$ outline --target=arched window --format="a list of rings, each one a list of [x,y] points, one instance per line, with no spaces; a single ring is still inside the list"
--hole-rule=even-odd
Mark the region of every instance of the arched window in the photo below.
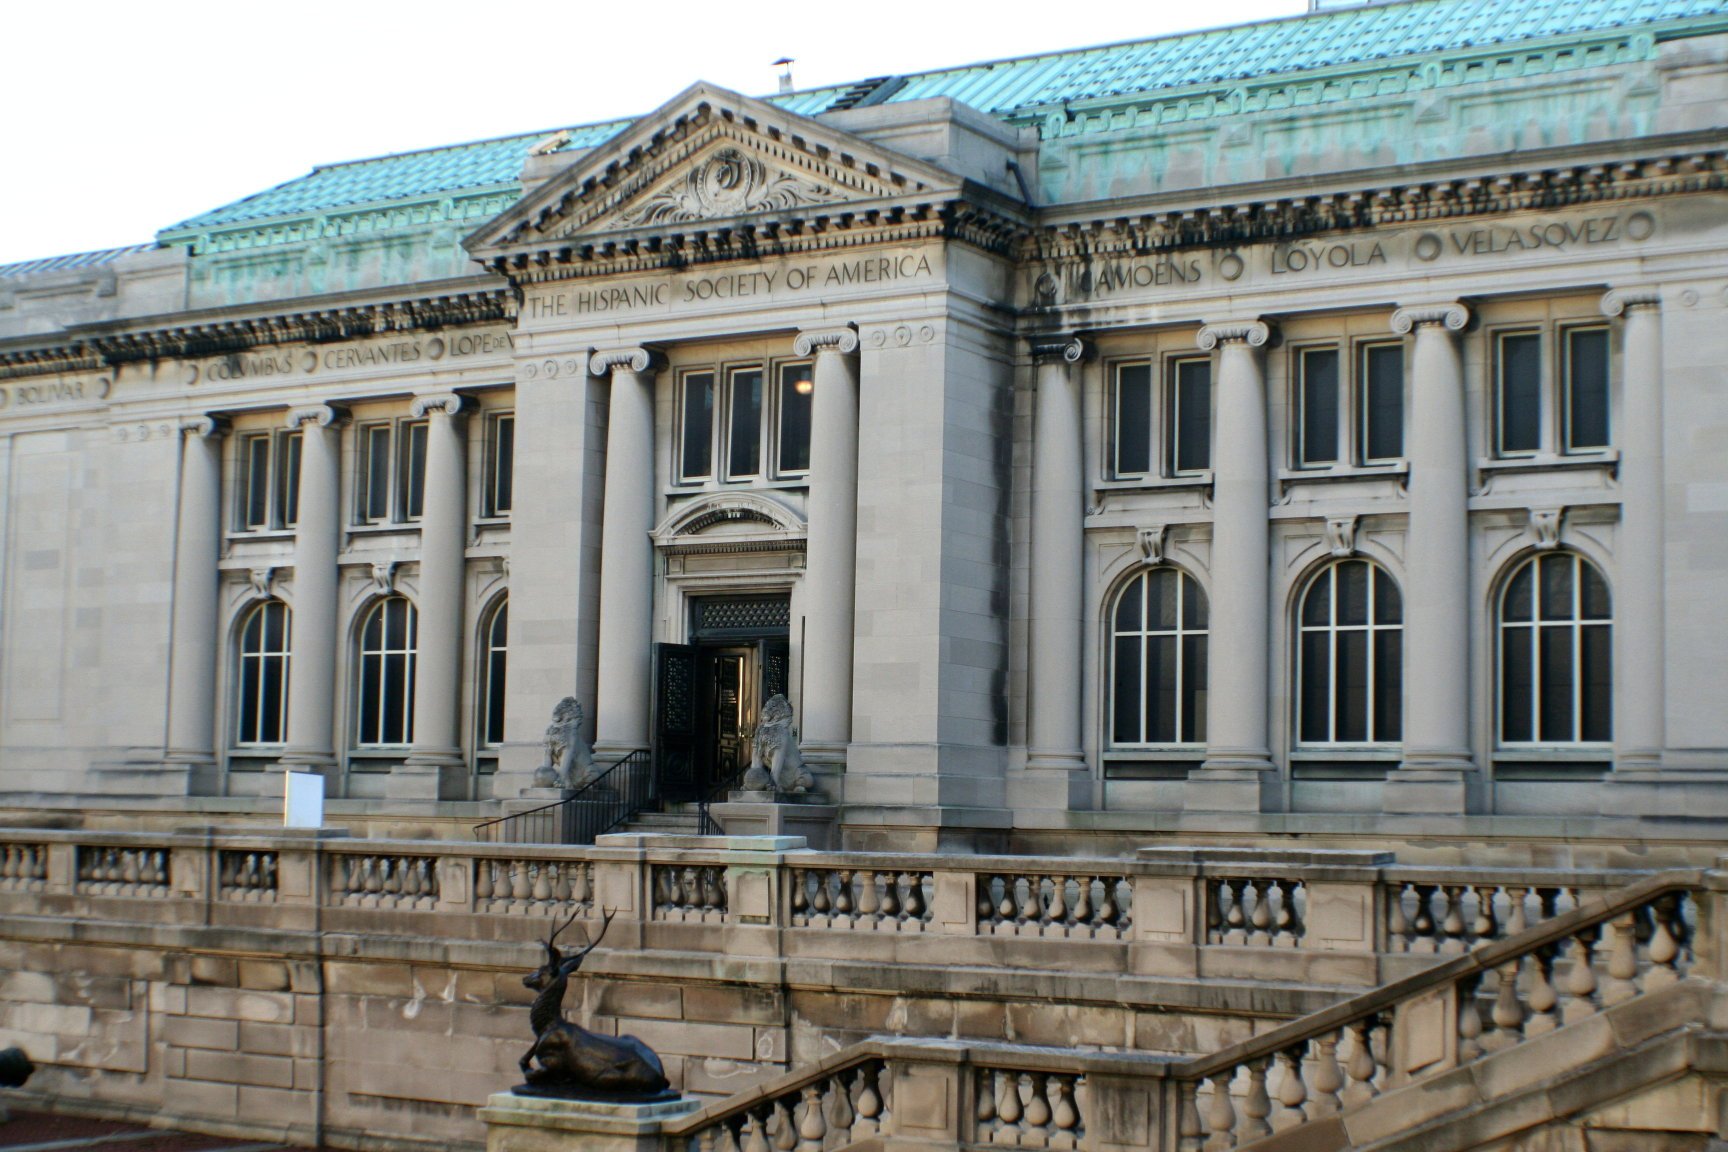
[[[1115,745],[1190,744],[1206,740],[1208,615],[1206,599],[1196,580],[1177,569],[1165,567],[1149,570],[1131,580],[1120,592],[1112,616],[1110,741]]]
[[[241,626],[238,659],[236,744],[244,746],[281,744],[285,741],[288,709],[288,672],[291,655],[291,613],[281,601],[269,600],[252,607]]]
[[[417,631],[417,611],[405,597],[395,596],[378,601],[367,614],[361,630],[360,641],[358,744],[362,746],[400,745],[412,742]]]
[[[505,734],[505,698],[507,663],[508,602],[501,597],[483,633],[480,705],[480,745],[490,747],[502,744]]]
[[[1401,741],[1402,683],[1402,604],[1400,590],[1387,572],[1366,559],[1341,559],[1326,566],[1312,580],[1303,596],[1298,619],[1298,741],[1303,745],[1395,743]]]
[[[1611,598],[1606,581],[1593,565],[1574,553],[1552,552],[1535,556],[1521,565],[1508,580],[1501,602],[1499,634],[1500,736],[1501,744],[1559,744],[1612,740],[1611,658]]]

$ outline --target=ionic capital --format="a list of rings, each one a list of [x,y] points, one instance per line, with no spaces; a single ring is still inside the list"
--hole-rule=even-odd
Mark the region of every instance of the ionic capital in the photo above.
[[[1197,336],[1197,346],[1204,351],[1211,351],[1221,345],[1242,344],[1254,348],[1265,346],[1271,339],[1272,331],[1269,325],[1264,322],[1256,320],[1223,323],[1203,326]]]
[[[1453,332],[1461,331],[1469,324],[1470,316],[1468,308],[1461,302],[1446,303],[1399,308],[1392,314],[1391,327],[1394,332],[1401,335],[1407,334],[1416,328],[1426,326],[1437,326]]]
[[[1600,309],[1605,316],[1613,318],[1640,309],[1659,310],[1661,301],[1660,290],[1652,286],[1609,290],[1600,300]]]
[[[291,430],[297,430],[308,424],[315,424],[320,427],[339,427],[347,420],[347,413],[344,409],[329,405],[314,405],[292,409],[288,412],[285,426]]]
[[[660,357],[652,350],[638,346],[593,351],[589,361],[588,370],[590,375],[601,377],[607,376],[615,370],[623,370],[638,373],[646,373],[657,370],[660,365]]]
[[[1090,350],[1087,344],[1077,336],[1065,337],[1057,335],[1031,339],[1031,351],[1034,361],[1038,363],[1047,363],[1064,362],[1070,364],[1078,363],[1086,357]]]
[[[202,439],[218,438],[227,434],[230,429],[229,421],[221,417],[208,414],[199,416],[183,418],[180,423],[180,431],[187,437],[197,436]]]
[[[846,355],[855,354],[859,347],[859,338],[855,327],[851,325],[836,328],[802,331],[796,337],[793,345],[795,354],[802,357],[818,353],[836,353]]]
[[[465,397],[452,393],[440,393],[413,397],[411,404],[411,414],[415,419],[426,418],[429,413],[454,418],[463,412],[466,401]]]

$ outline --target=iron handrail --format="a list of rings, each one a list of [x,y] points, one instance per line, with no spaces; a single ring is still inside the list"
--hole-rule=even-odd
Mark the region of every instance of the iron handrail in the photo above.
[[[476,840],[491,843],[586,845],[634,817],[657,799],[649,749],[637,748],[623,754],[570,796],[536,808],[478,823],[472,828]]]

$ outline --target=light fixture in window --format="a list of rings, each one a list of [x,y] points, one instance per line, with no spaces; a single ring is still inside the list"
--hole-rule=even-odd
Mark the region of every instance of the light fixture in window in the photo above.
[[[809,395],[813,393],[814,387],[813,380],[808,378],[802,378],[795,381],[794,386],[794,391],[801,395]]]

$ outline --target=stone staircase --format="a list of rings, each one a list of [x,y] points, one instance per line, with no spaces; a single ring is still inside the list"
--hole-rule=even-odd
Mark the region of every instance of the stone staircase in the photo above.
[[[618,831],[632,833],[687,835],[693,836],[700,834],[700,820],[695,805],[670,805],[668,810],[663,812],[645,811],[638,813]]]
[[[1728,874],[1667,872],[1583,900],[1571,911],[1213,1054],[1192,1058],[876,1037],[662,1128],[662,1148],[705,1152],[1002,1147],[1122,1152],[1681,1152],[1719,1150],[1728,1075],[1728,1001],[1719,982],[1717,888],[1728,890]]]

